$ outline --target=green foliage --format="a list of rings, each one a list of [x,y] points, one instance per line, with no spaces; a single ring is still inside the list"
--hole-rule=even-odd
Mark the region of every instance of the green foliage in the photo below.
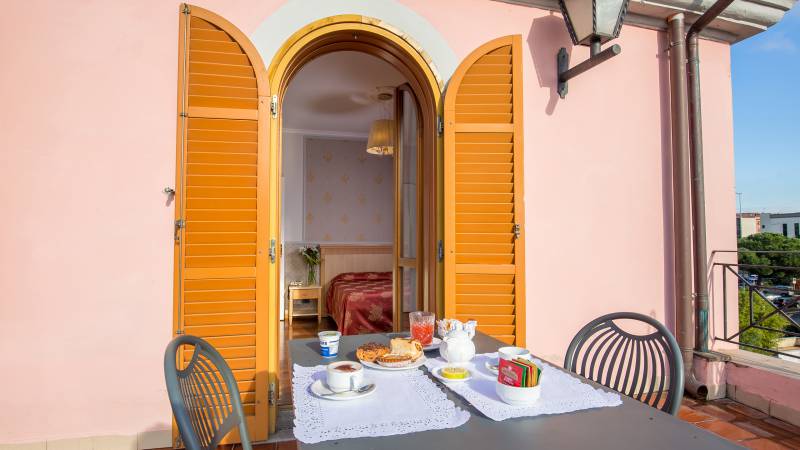
[[[739,335],[739,341],[748,344],[765,348],[774,348],[779,338],[783,337],[785,333],[754,329],[750,329]],[[740,330],[748,326],[750,322],[749,316],[750,312],[749,297],[748,289],[740,289],[738,302],[739,310],[739,328]],[[754,292],[753,305],[753,323],[775,310],[767,301]],[[776,313],[759,324],[760,326],[782,330],[790,323],[783,317]],[[742,349],[764,354],[772,355],[771,353],[754,349],[747,347],[741,347]]]
[[[797,269],[751,268],[741,268],[745,271],[756,274],[761,278],[768,278],[775,284],[789,284],[792,279],[800,276],[800,239],[786,237],[781,234],[773,233],[758,233],[738,240],[739,258],[739,264],[764,265],[790,267],[797,267]],[[795,251],[798,253],[782,254],[757,254],[752,251]]]
[[[298,251],[305,261],[308,266],[312,268],[320,264],[321,258],[320,248],[317,244],[317,246],[310,246],[300,247]]]

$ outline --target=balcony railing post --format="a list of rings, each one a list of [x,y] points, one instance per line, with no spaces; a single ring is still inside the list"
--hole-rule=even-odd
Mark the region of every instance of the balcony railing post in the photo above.
[[[728,299],[727,292],[727,271],[731,270],[729,265],[725,265],[722,272],[723,294],[723,335],[727,338],[728,334],[727,327],[727,303]],[[737,299],[738,297],[738,290],[737,292]]]

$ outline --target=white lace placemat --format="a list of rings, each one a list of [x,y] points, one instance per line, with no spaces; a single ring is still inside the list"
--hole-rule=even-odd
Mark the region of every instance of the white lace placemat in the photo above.
[[[542,391],[540,399],[531,406],[512,406],[501,401],[495,391],[496,376],[486,368],[485,363],[497,357],[497,353],[477,354],[466,366],[473,374],[473,378],[464,382],[452,382],[445,385],[469,402],[482,413],[493,420],[500,421],[510,418],[564,413],[593,408],[618,406],[623,402],[618,394],[597,389],[562,371],[537,359],[533,361],[542,369],[541,380]],[[426,365],[430,371],[447,363],[441,357],[427,359]]]
[[[469,413],[457,407],[429,377],[418,369],[403,371],[386,371],[367,369],[365,373],[365,381],[377,383],[375,393],[363,398],[347,401],[336,401],[321,399],[311,394],[309,387],[317,379],[325,380],[325,366],[306,367],[293,365],[293,398],[295,411],[294,436],[304,443],[314,443],[336,439],[396,435],[428,430],[454,428],[464,424],[470,417]]]

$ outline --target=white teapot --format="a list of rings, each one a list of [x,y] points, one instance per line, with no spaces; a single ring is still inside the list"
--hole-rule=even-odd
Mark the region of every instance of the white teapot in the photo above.
[[[466,331],[461,329],[457,329],[450,332],[444,337],[439,349],[441,355],[449,364],[463,364],[471,360],[475,355],[476,351],[474,343],[472,341],[472,336]]]

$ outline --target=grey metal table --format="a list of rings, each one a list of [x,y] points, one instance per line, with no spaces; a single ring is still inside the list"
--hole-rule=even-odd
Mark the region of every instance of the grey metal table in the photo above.
[[[471,417],[467,423],[458,428],[420,432],[403,435],[348,439],[309,444],[299,443],[300,448],[312,450],[333,449],[414,449],[460,450],[481,449],[633,449],[637,450],[674,449],[728,449],[740,447],[698,427],[624,396],[622,406],[589,410],[564,414],[512,419],[498,422],[487,418],[455,393],[444,387],[449,398],[458,406],[470,412]],[[321,358],[317,339],[290,340],[289,347],[292,362],[302,366],[313,366],[341,360],[356,360],[355,349],[367,341],[388,342],[389,335],[370,335],[344,336],[340,343],[340,352],[337,358]],[[474,339],[478,353],[492,352],[505,344],[479,332]]]

